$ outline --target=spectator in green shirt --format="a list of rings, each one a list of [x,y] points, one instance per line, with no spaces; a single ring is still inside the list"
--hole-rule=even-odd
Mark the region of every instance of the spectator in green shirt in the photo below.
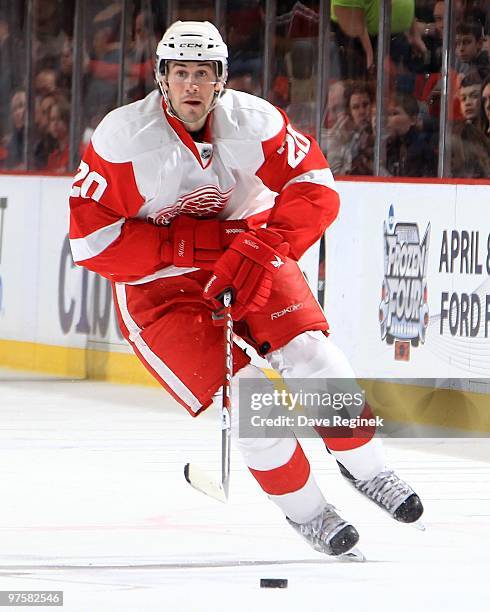
[[[367,71],[374,66],[374,54],[372,40],[378,33],[380,6],[380,0],[331,0],[332,21],[337,24],[345,35],[350,38],[358,38],[365,53]],[[392,0],[391,29],[392,34],[406,33],[411,46],[419,53],[424,53],[426,48],[422,38],[422,31],[415,19],[415,13],[414,0]]]

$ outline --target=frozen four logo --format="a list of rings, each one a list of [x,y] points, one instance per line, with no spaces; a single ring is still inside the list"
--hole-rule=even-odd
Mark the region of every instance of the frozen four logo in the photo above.
[[[395,223],[393,204],[389,210],[388,223],[384,221],[384,273],[379,310],[379,316],[381,339],[390,345],[395,343],[395,359],[408,361],[410,357],[410,346],[416,347],[420,342],[424,343],[429,317],[427,298],[427,283],[426,279],[430,233],[430,222],[426,228],[424,236],[420,241],[418,225],[414,223],[399,222]]]

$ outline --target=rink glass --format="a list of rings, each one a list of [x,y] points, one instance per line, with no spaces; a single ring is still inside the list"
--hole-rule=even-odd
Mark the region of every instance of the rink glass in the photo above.
[[[15,3],[0,0],[0,12],[2,101],[0,107],[0,171],[70,174],[77,168],[80,157],[100,119],[113,108],[141,98],[154,88],[153,67],[155,47],[166,27],[175,20],[210,20],[217,24],[229,47],[229,87],[263,96],[286,111],[296,127],[316,137],[327,156],[334,158],[340,146],[329,132],[334,124],[340,131],[339,138],[346,148],[347,163],[340,165],[340,175],[445,176],[488,179],[488,152],[482,135],[487,127],[484,111],[472,130],[462,125],[457,99],[461,77],[470,69],[456,55],[456,30],[462,22],[478,19],[488,30],[487,17],[477,3],[466,6],[454,0],[443,3],[415,3],[415,21],[410,36],[396,30],[404,20],[396,14],[383,37],[371,32],[370,43],[373,61],[369,67],[362,45],[346,36],[350,23],[341,25],[335,14],[335,3],[264,0],[86,0],[21,0]],[[382,77],[400,92],[416,97],[419,109],[415,119],[418,139],[408,155],[416,159],[431,154],[433,164],[408,164],[403,150],[392,146],[388,118],[391,101],[389,87],[379,88]],[[342,90],[353,82],[371,87],[371,124],[359,135],[353,134]],[[49,126],[49,110],[56,101],[69,108],[67,124],[68,142],[54,142]],[[62,147],[56,164],[47,161],[52,146]],[[463,153],[470,150],[472,156],[469,165]],[[391,70],[385,73],[379,68],[380,62]],[[481,43],[483,49],[489,45],[485,38]],[[412,42],[417,31],[419,43]],[[376,122],[377,110],[382,121]]]

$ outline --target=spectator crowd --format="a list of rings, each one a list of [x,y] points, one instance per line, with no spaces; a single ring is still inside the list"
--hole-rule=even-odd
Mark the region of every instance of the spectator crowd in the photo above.
[[[441,75],[445,2],[441,0],[423,0],[410,2],[393,0],[391,37],[389,53],[384,69],[388,79],[388,99],[385,105],[387,117],[383,140],[386,156],[383,172],[387,176],[432,177],[437,175],[438,148],[440,123]],[[330,55],[333,68],[328,96],[326,118],[322,132],[322,146],[332,163],[334,173],[348,175],[373,174],[373,156],[376,79],[377,22],[379,15],[379,1],[332,0],[334,53]],[[453,4],[454,40],[450,39],[452,62],[449,77],[448,137],[450,176],[466,178],[490,178],[489,93],[489,51],[490,3],[476,0],[471,1],[455,0]],[[358,110],[361,94],[364,111],[360,116]]]
[[[172,14],[156,0],[134,0],[129,3],[129,14],[124,16],[122,0],[89,0],[84,2],[83,31],[74,51],[75,9],[79,0],[33,0],[32,24],[26,24],[26,0],[15,3],[0,0],[0,80],[3,94],[0,100],[0,171],[31,171],[58,174],[72,171],[73,145],[77,156],[87,144],[98,122],[111,108],[143,97],[154,88],[153,70],[155,46],[169,19],[216,19],[216,7],[212,0],[179,0]],[[376,132],[376,73],[380,0],[332,0],[330,30],[326,45],[328,56],[328,77],[319,95],[321,63],[318,54],[320,0],[279,0],[271,5],[275,7],[271,48],[266,49],[266,0],[226,0],[220,25],[230,50],[228,87],[263,96],[286,110],[295,126],[309,134],[317,133],[319,100],[323,100],[320,142],[335,175],[372,175]],[[388,96],[384,103],[386,118],[382,126],[383,174],[388,176],[435,177],[438,171],[441,90],[445,0],[391,0],[391,35],[388,55],[383,66],[388,82]],[[453,0],[454,35],[450,39],[452,61],[449,75],[448,146],[451,177],[490,178],[490,71],[489,52],[490,2],[483,0]]]
[[[27,31],[25,20],[25,5],[21,11],[16,4],[0,0],[0,77],[4,94],[0,107],[0,169],[20,172],[28,170],[52,174],[62,174],[70,171],[70,131],[74,70],[74,30],[75,0],[33,0],[31,49],[26,49]],[[127,103],[145,96],[153,87],[154,56],[157,38],[153,29],[152,11],[144,9],[145,2],[133,3],[131,19],[123,20],[122,2],[95,0],[84,3],[83,43],[78,51],[80,71],[77,75],[79,96],[76,106],[79,116],[76,124],[79,129],[75,139],[80,153],[87,144],[96,125],[106,113],[120,103]],[[126,42],[123,62],[121,47],[123,23],[127,23]],[[123,78],[123,97],[119,99],[119,79]],[[28,127],[27,122],[28,111],[32,119]]]

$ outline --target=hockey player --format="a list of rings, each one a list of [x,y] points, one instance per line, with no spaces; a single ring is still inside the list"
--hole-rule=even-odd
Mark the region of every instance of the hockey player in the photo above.
[[[315,140],[293,129],[285,113],[258,97],[224,88],[227,76],[227,49],[217,29],[209,22],[176,22],[168,28],[157,48],[156,77],[159,87],[144,99],[110,112],[95,130],[71,189],[70,240],[75,262],[112,280],[119,325],[137,356],[165,389],[195,417],[211,404],[222,382],[222,330],[212,323],[212,313],[221,306],[219,295],[231,288],[234,298],[232,309],[236,332],[285,378],[355,378],[346,358],[328,337],[328,323],[296,263],[308,247],[315,243],[337,216],[340,202],[330,169]],[[341,555],[357,544],[358,532],[326,501],[311,472],[309,463],[297,438],[271,439],[237,439],[236,443],[258,484],[285,514],[290,525],[317,550],[330,555]],[[372,436],[326,437],[324,442],[341,466],[342,475],[399,521],[414,522],[422,513],[421,501],[412,489],[385,466],[381,442]],[[264,377],[241,348],[234,346],[234,379]],[[280,310],[288,315],[271,317]]]

